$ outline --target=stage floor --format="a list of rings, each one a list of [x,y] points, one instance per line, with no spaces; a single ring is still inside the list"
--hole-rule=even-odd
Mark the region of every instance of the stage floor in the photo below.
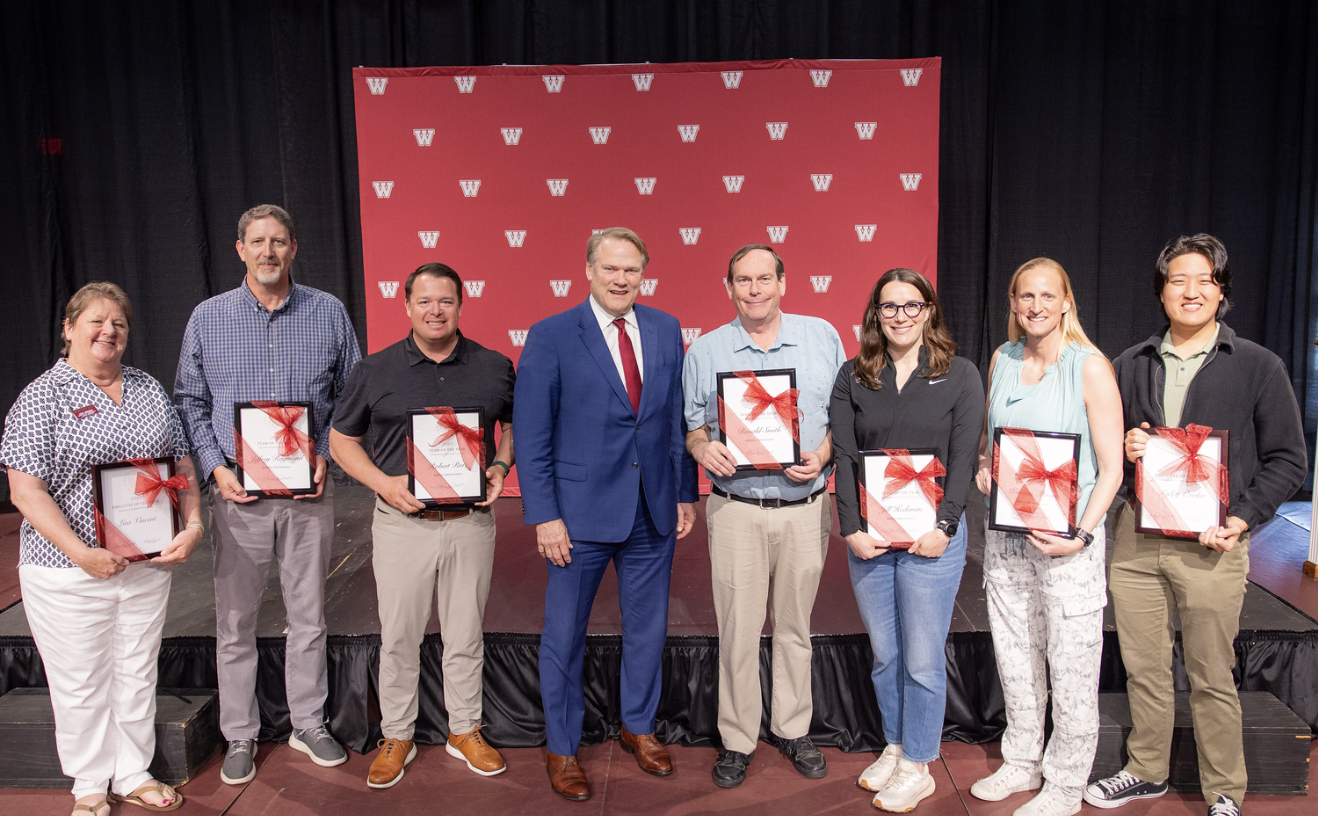
[[[1254,533],[1251,544],[1251,574],[1241,618],[1242,631],[1310,632],[1318,629],[1318,582],[1304,578],[1299,569],[1307,552],[1307,504],[1292,502],[1275,518]],[[371,516],[374,511],[373,493],[350,481],[335,486],[335,507],[338,524],[326,594],[326,616],[330,635],[379,635],[375,582],[371,562]],[[546,563],[536,552],[534,529],[523,525],[520,498],[504,498],[495,502],[498,535],[491,591],[485,618],[486,632],[538,634],[542,629]],[[669,636],[717,636],[702,499],[694,531],[677,544],[671,588]],[[187,564],[175,569],[164,637],[214,637],[215,623],[210,533]],[[834,528],[811,624],[814,635],[854,635],[864,632],[848,576],[845,541],[836,533],[836,510]],[[988,624],[982,575],[984,507],[974,500],[968,509],[969,540],[967,561],[951,625],[951,632],[987,632]],[[30,637],[17,586],[17,513],[0,517],[0,636]],[[602,583],[591,618],[590,634],[615,635],[621,633],[616,580],[610,569]],[[283,637],[286,623],[276,572],[272,569],[258,623],[258,637]],[[438,632],[438,621],[433,615],[428,632]],[[1112,631],[1110,603],[1104,625]]]

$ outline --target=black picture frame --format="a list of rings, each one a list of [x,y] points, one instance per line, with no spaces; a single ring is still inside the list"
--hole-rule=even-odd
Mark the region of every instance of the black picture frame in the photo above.
[[[416,442],[416,424],[418,419],[432,417],[431,410],[447,409],[452,411],[465,426],[483,429],[486,434],[492,433],[487,425],[485,407],[436,406],[432,409],[428,408],[408,409],[405,430],[410,451],[414,445],[419,452],[424,447]],[[480,491],[472,493],[458,493],[457,500],[439,501],[432,497],[422,498],[417,495],[417,483],[415,475],[409,468],[408,477],[408,491],[428,508],[450,508],[460,504],[465,505],[486,501],[488,490],[488,481],[485,471],[489,463],[476,467]],[[473,425],[462,420],[463,415],[474,415],[477,422]]]
[[[780,390],[770,386],[765,380],[782,377],[786,377],[788,389],[796,389],[796,369],[774,369],[770,370],[752,372],[770,394]],[[778,463],[783,469],[802,464],[799,436],[800,431],[798,419],[797,435],[792,438],[792,454],[790,459],[779,459]],[[739,375],[735,372],[721,372],[716,374],[716,393],[721,402],[725,399],[725,386],[730,380],[741,381]],[[725,427],[723,413],[720,409],[719,416],[718,441],[728,447],[735,457],[739,453],[746,456],[734,443],[730,443]],[[736,465],[737,472],[767,472],[764,468],[749,463]]]

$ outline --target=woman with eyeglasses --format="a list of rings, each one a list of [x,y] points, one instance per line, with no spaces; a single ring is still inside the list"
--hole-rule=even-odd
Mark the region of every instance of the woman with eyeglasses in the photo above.
[[[848,562],[856,599],[871,642],[874,659],[872,676],[887,744],[881,756],[860,775],[859,786],[874,792],[873,806],[889,811],[905,813],[935,791],[928,764],[938,758],[946,699],[945,643],[966,556],[966,535],[963,511],[974,472],[984,413],[984,393],[976,366],[955,355],[956,345],[946,327],[937,295],[925,276],[908,268],[889,269],[875,285],[863,316],[860,353],[841,367],[831,396],[830,417],[837,466],[836,493],[841,532],[849,546]],[[946,475],[941,481],[942,497],[936,503],[936,522],[932,529],[908,532],[917,539],[905,550],[869,535],[858,484],[862,450],[934,449]]]
[[[1038,257],[1016,269],[1009,288],[1008,342],[995,351],[990,364],[987,421],[982,440],[977,485],[987,496],[992,488],[993,431],[1003,427],[1080,435],[1075,524],[1068,538],[1037,531],[1025,535],[987,530],[983,564],[991,629],[1008,723],[1002,739],[1003,766],[971,787],[972,796],[996,802],[1017,792],[1043,789],[1015,812],[1017,816],[1068,816],[1078,812],[1097,747],[1099,721],[1097,692],[1101,653],[1103,610],[1106,603],[1104,519],[1123,477],[1123,406],[1111,365],[1082,330],[1069,278],[1058,262]],[[1053,731],[1045,751],[1044,720],[1051,692]]]

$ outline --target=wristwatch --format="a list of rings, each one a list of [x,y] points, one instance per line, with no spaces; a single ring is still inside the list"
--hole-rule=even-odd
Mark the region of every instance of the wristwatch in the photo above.
[[[1089,547],[1093,542],[1094,538],[1093,534],[1078,527],[1072,527],[1072,537],[1082,541],[1084,547]]]
[[[954,520],[944,520],[937,522],[936,527],[943,532],[950,538],[955,536],[958,532],[959,526],[958,522]]]

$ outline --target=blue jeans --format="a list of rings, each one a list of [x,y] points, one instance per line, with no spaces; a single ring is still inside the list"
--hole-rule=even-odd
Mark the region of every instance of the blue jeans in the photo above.
[[[901,745],[903,758],[919,764],[938,759],[946,701],[946,662],[945,643],[966,557],[966,523],[963,515],[957,532],[940,558],[929,558],[894,549],[865,562],[848,550],[850,574],[861,616],[870,638],[874,659],[872,678],[881,714],[885,741]]]

